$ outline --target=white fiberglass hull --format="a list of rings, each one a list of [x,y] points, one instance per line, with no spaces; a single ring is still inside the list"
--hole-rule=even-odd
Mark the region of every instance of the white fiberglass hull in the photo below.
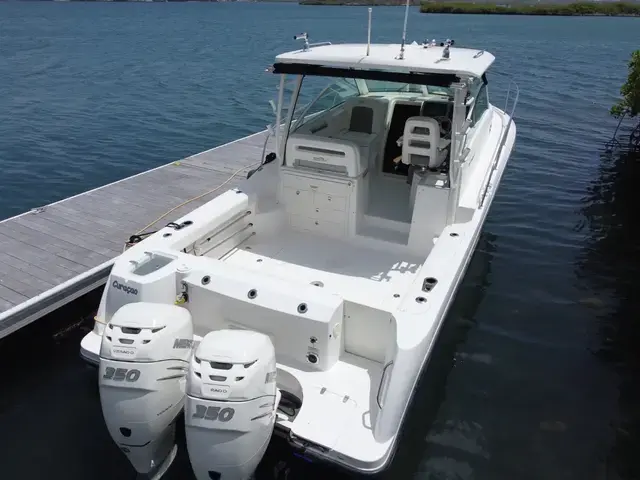
[[[477,245],[480,234],[515,142],[516,128],[505,114],[494,108],[496,127],[493,158],[487,157],[487,184],[474,186],[482,195],[482,205],[468,210],[464,221],[445,226],[429,247],[428,254],[422,260],[387,242],[367,239],[315,241],[303,235],[287,249],[283,234],[281,206],[268,195],[275,189],[270,180],[277,182],[278,165],[268,165],[238,190],[227,192],[184,217],[193,223],[183,230],[163,229],[124,253],[116,262],[100,305],[95,328],[81,341],[81,357],[97,365],[104,324],[119,306],[134,301],[173,303],[180,294],[180,285],[190,293],[185,305],[194,317],[194,340],[200,340],[207,332],[221,328],[246,328],[269,334],[275,346],[278,371],[278,388],[298,397],[302,405],[292,416],[280,412],[274,428],[304,454],[361,473],[376,473],[388,467],[418,379],[429,359],[430,354]],[[143,265],[147,258],[160,262],[153,271],[135,274],[136,265]],[[343,260],[331,263],[335,255],[321,253],[335,241],[335,253],[342,252]],[[437,287],[425,289],[426,279],[436,279]],[[370,255],[360,262],[355,248]],[[242,239],[240,245],[230,240],[233,234]],[[210,240],[223,231],[223,236]]]

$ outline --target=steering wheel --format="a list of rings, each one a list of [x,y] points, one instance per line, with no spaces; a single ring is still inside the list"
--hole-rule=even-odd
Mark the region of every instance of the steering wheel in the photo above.
[[[440,128],[441,136],[445,136],[450,134],[451,133],[452,125],[452,121],[446,116],[436,116],[438,117],[434,117],[436,121],[438,121]]]

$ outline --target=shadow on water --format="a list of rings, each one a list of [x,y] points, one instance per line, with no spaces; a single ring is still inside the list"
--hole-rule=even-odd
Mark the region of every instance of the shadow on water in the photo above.
[[[93,313],[99,301],[100,291],[94,291],[0,342],[0,364],[5,365],[0,403],[0,465],[2,478],[28,480],[51,478],[106,480],[136,478],[129,464],[109,436],[102,419],[95,368],[87,365],[78,357],[79,342],[92,326]],[[421,379],[403,430],[397,453],[389,470],[380,477],[392,479],[412,477],[431,447],[428,432],[444,399],[444,384],[449,373],[455,365],[455,350],[474,323],[474,313],[485,292],[493,245],[490,235],[484,235],[435,347],[434,354]],[[353,477],[321,465],[311,465],[296,456],[275,438],[256,474],[256,480],[279,479],[339,479]],[[169,480],[193,479],[185,447],[183,422],[178,424],[180,453],[164,479]]]
[[[607,478],[634,480],[640,478],[640,463],[637,457],[640,448],[640,211],[638,199],[640,180],[640,151],[603,151],[598,174],[588,189],[581,211],[585,218],[590,235],[577,265],[577,274],[592,291],[592,305],[600,311],[597,334],[598,339],[592,353],[617,377],[617,414],[612,423],[613,437],[612,445],[606,459]]]
[[[0,459],[3,478],[12,479],[61,478],[113,478],[114,469],[125,465],[118,450],[112,445],[106,429],[100,427],[101,416],[95,370],[83,364],[78,357],[78,342],[91,326],[87,315],[99,302],[99,293],[93,292],[14,334],[0,342],[0,364],[6,366],[0,399]],[[104,471],[112,474],[102,477]]]

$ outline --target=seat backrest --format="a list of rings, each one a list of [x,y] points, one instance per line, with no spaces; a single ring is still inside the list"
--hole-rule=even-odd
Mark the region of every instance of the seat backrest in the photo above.
[[[374,113],[373,109],[367,106],[357,105],[352,108],[350,114],[349,131],[354,132],[372,134]]]
[[[407,119],[404,130],[402,152],[402,163],[431,168],[437,168],[442,162],[442,155],[439,154],[438,148],[440,137],[440,128],[438,123],[434,118],[417,116]]]
[[[354,178],[359,177],[366,169],[366,165],[362,161],[358,145],[351,141],[296,133],[289,136],[286,147],[286,164],[295,168],[304,168],[324,171],[328,173],[343,175]]]
[[[348,131],[366,134],[373,134],[380,133],[384,130],[388,107],[388,100],[382,98],[366,97],[354,97],[348,99],[344,105],[344,110],[346,114],[342,124],[342,128]]]

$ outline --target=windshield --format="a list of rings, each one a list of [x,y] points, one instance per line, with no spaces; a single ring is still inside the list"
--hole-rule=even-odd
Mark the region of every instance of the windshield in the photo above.
[[[322,112],[330,110],[344,103],[347,99],[360,96],[361,92],[358,88],[356,81],[352,79],[343,78],[333,79],[327,84],[327,79],[323,77],[314,77],[306,76],[303,80],[299,96],[293,116],[292,130],[298,129],[310,119]]]
[[[453,92],[451,88],[431,85],[420,85],[416,84],[387,81],[373,80],[363,80],[369,93],[383,92],[405,92],[441,95],[453,96]]]
[[[335,109],[351,98],[368,95],[378,96],[383,95],[397,94],[401,95],[409,93],[414,97],[418,97],[427,100],[431,96],[440,96],[453,97],[453,90],[447,87],[380,80],[345,78],[332,78],[310,75],[306,75],[303,79],[298,99],[295,105],[290,131],[294,132],[312,119],[323,113]]]
[[[425,93],[424,87],[421,85],[386,81],[370,80],[362,80],[366,85],[368,91],[372,93],[397,92]]]

